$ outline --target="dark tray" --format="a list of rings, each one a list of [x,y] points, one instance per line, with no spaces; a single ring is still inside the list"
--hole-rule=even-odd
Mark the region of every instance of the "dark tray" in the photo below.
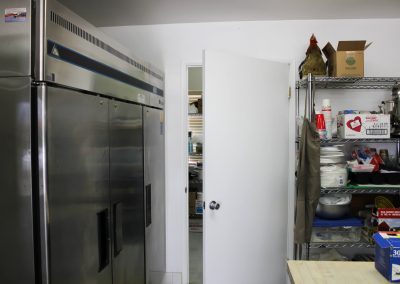
[[[357,173],[349,172],[349,179],[351,184],[383,184],[400,185],[400,173]]]

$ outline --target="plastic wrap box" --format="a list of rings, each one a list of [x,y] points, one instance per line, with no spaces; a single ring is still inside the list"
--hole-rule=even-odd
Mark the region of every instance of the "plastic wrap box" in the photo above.
[[[400,208],[374,208],[372,212],[372,226],[377,227],[378,231],[400,231]]]
[[[351,218],[332,220],[322,219],[315,216],[313,223],[311,238],[311,242],[356,242],[360,241],[361,237],[361,233],[363,225],[363,220],[358,218]]]
[[[349,139],[369,138],[374,139],[383,139],[390,138],[390,115],[382,114],[341,114],[337,116],[337,132],[338,138]]]
[[[373,235],[376,244],[375,249],[375,268],[385,277],[392,282],[400,282],[400,232],[379,232]]]

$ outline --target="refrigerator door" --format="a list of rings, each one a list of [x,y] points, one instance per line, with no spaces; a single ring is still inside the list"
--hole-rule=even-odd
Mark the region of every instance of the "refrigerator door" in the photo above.
[[[0,76],[27,76],[31,75],[31,4],[32,0],[2,0],[0,3],[0,12],[2,13],[0,23]]]
[[[158,277],[159,273],[166,271],[166,246],[165,223],[165,172],[164,134],[164,111],[152,108],[144,107],[144,128],[145,170],[146,211],[146,253],[147,283],[152,283],[153,277]]]
[[[109,200],[109,158],[108,113],[108,100],[100,97],[92,96],[61,88],[47,87],[47,138],[48,194],[50,283],[57,284],[109,284],[112,280],[109,220],[110,215]]]
[[[1,251],[0,266],[1,282],[13,284],[24,283],[31,284],[35,283],[34,265],[33,232],[32,187],[31,154],[31,83],[30,78],[0,78],[0,104],[3,108],[0,112],[0,154],[1,160],[0,183],[1,192],[0,205],[0,223],[2,227],[1,232],[0,253]]]
[[[143,171],[143,141],[142,110],[142,106],[122,102],[110,101],[110,178],[110,190],[112,215],[113,271],[113,284],[120,284],[132,283],[139,284],[145,282],[144,212]]]

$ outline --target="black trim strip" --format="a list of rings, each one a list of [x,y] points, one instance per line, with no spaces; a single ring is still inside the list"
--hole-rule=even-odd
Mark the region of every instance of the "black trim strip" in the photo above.
[[[47,43],[47,55],[52,57],[72,64],[85,69],[102,75],[116,80],[141,89],[155,94],[164,97],[164,91],[150,84],[133,77],[129,75],[83,55],[73,50],[58,44],[52,41],[48,40]]]

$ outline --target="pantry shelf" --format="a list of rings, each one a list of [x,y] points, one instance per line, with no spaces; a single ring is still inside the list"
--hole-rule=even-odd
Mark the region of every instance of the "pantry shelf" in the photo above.
[[[325,145],[344,144],[365,143],[400,143],[400,138],[380,139],[350,139],[332,138],[334,139],[326,140],[321,140],[321,145]]]
[[[189,182],[191,184],[202,184],[202,180],[196,179],[190,179]]]
[[[386,186],[369,187],[353,186],[343,187],[321,188],[321,194],[340,193],[362,194],[400,194],[400,185],[397,187]]]
[[[320,143],[322,146],[327,145],[347,144],[354,144],[361,143],[365,144],[370,143],[388,143],[395,144],[400,143],[400,138],[379,139],[350,139],[332,138],[334,139],[326,140],[321,140]],[[296,138],[296,143],[300,143],[300,138]]]
[[[308,246],[309,249],[328,248],[373,248],[374,246],[375,245],[365,242],[328,242],[330,243],[325,242],[323,243],[309,243]]]
[[[390,89],[398,82],[400,82],[400,77],[312,77],[312,84],[314,84],[314,87],[322,89]],[[309,83],[307,78],[297,82],[297,88],[307,88]]]
[[[312,117],[315,104],[315,96],[317,90],[328,90],[328,95],[335,94],[334,89],[340,91],[338,95],[346,95],[352,91],[361,90],[367,90],[368,95],[375,93],[379,95],[385,92],[392,90],[395,85],[400,82],[400,77],[316,77],[309,74],[302,80],[296,82],[296,117],[302,116],[301,109],[301,94],[305,93],[306,112],[304,116],[309,118]],[[349,184],[345,187],[321,187],[320,194],[346,193],[360,196],[354,199],[366,200],[372,198],[373,196],[362,197],[361,195],[385,195],[400,196],[400,184],[369,184],[355,185]],[[302,247],[296,246],[296,257],[309,259],[311,249],[338,248],[342,248],[346,253],[351,254],[363,248],[372,248],[375,246],[363,238],[357,242],[349,242],[351,239],[343,239],[344,242],[335,242],[333,237],[331,242],[313,242],[305,244],[305,252]],[[400,144],[400,137],[384,139],[373,139],[377,136],[371,136],[372,139],[347,139],[335,138],[328,140],[320,140],[321,149],[325,146],[342,145],[346,145],[343,150],[347,155],[350,150],[352,145],[361,145],[378,144],[372,147],[381,149],[380,145],[385,145],[385,148],[389,148],[396,152],[396,157],[399,158]],[[299,150],[299,143],[300,128],[296,127],[296,138],[297,150]],[[335,234],[327,232],[328,239]],[[350,90],[350,92],[342,92],[342,90]],[[324,240],[322,239],[315,239],[315,241]],[[335,183],[331,185],[340,185]],[[345,156],[347,159],[350,155]],[[353,179],[353,183],[357,182]],[[335,226],[330,226],[329,229]]]
[[[202,157],[202,153],[191,153],[187,155],[191,156],[189,157]]]

